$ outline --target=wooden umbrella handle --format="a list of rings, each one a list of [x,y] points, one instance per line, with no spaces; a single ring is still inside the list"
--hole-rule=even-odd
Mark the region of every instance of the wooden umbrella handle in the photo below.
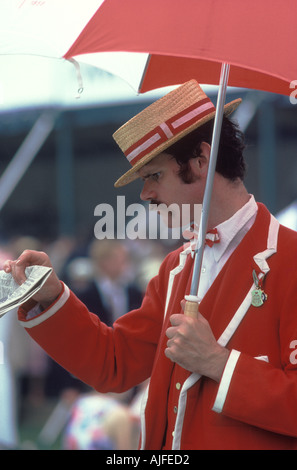
[[[185,300],[186,300],[184,312],[185,315],[193,318],[197,318],[198,314],[199,304],[198,297],[194,297],[196,296],[188,295],[190,296],[185,296]]]

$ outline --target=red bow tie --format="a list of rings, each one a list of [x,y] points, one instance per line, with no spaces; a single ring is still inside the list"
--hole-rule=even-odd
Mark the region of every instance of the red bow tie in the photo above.
[[[216,228],[207,232],[206,236],[205,243],[206,244],[211,247],[216,243],[218,243],[220,242],[220,238],[217,230]]]
[[[215,244],[219,243],[220,242],[220,238],[218,232],[219,231],[215,228],[216,229],[209,230],[206,235],[205,244],[211,247]],[[191,225],[191,227],[183,232],[184,239],[185,238],[186,238],[190,240],[191,244],[192,245],[197,243],[198,235],[197,227],[195,225]]]

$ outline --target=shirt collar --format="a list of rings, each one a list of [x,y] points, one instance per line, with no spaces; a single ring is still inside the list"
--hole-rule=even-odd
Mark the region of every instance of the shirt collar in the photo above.
[[[218,231],[220,239],[220,243],[216,244],[212,248],[215,260],[219,261],[230,245],[233,244],[234,248],[237,247],[253,224],[257,213],[258,207],[253,195],[250,195],[249,201],[230,218],[220,224],[216,227]]]

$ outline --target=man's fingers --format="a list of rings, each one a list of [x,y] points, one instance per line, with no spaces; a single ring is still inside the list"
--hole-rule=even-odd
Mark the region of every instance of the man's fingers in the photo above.
[[[11,263],[12,265],[13,261],[11,260],[6,260],[3,265],[3,269],[6,273],[10,273],[12,269]]]
[[[22,284],[26,280],[25,267],[24,267],[20,264],[17,263],[17,261],[11,263],[11,272],[13,277],[18,284]]]
[[[17,264],[17,261],[7,260],[3,265],[3,270],[7,273],[11,273],[14,279],[18,284],[22,284],[26,279],[25,271],[23,267],[22,266]]]
[[[25,270],[27,266],[30,266],[30,262],[31,254],[29,250],[25,250],[19,257],[18,259],[13,261],[9,260],[5,262],[3,267],[4,269],[7,273],[11,273],[15,281],[19,284],[21,284],[26,281],[26,277]]]
[[[30,250],[25,250],[19,257],[18,259],[13,261],[9,260],[5,261],[3,268],[7,273],[11,273],[15,280],[18,284],[22,284],[26,279],[25,269],[29,266],[38,265],[51,267],[51,264],[47,255],[42,252],[38,252]]]
[[[182,314],[174,314],[170,316],[170,322],[172,326],[178,326],[183,323],[184,319],[184,315]]]
[[[166,331],[166,335],[170,340],[176,333],[176,328],[174,327],[169,327]]]
[[[26,267],[34,265],[39,265],[52,267],[51,266],[48,256],[45,253],[31,250],[25,250],[21,254],[16,261],[17,266],[20,267]]]

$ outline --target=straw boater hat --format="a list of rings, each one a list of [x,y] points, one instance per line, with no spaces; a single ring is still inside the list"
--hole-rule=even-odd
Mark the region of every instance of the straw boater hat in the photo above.
[[[215,117],[215,108],[213,104],[195,80],[191,80],[166,95],[149,106],[126,123],[113,134],[113,137],[125,155],[132,168],[128,171],[116,181],[115,187],[123,186],[138,178],[138,170],[183,137]],[[224,115],[230,115],[239,105],[242,99],[237,99],[225,105],[224,110]]]

